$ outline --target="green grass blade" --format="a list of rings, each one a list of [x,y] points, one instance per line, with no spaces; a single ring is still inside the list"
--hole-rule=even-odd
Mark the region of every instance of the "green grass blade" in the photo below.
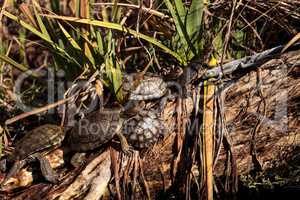
[[[50,43],[53,43],[51,39],[50,39],[45,35],[36,29],[32,26],[28,24],[22,20],[20,20],[17,16],[13,15],[10,13],[6,11],[4,11],[3,14],[7,17],[19,23],[21,26],[30,31],[41,38],[42,39]]]
[[[85,56],[86,56],[93,66],[94,68],[95,66],[95,61],[92,53],[89,47],[88,43],[84,43],[84,47],[85,51],[84,52]]]
[[[204,3],[203,5],[203,0],[193,0],[190,8],[188,12],[187,19],[187,32],[189,36],[189,38],[194,38],[198,36],[200,32],[201,28],[203,11]]]
[[[105,70],[108,78],[112,84],[112,88],[111,88],[114,93],[119,101],[121,102],[122,100],[122,94],[120,90],[120,89],[122,82],[122,75],[121,70],[118,63],[116,62],[115,61],[114,57],[110,52],[105,58]]]
[[[178,16],[183,25],[185,26],[186,17],[187,13],[187,11],[184,5],[182,0],[175,0],[175,6],[177,13]]]
[[[188,42],[186,37],[184,25],[184,21],[182,21],[178,13],[177,9],[176,7],[176,11],[170,1],[171,0],[164,0],[165,3],[167,7],[170,12],[175,24],[176,29],[179,36],[181,42],[184,46],[186,49],[188,46]]]
[[[91,51],[90,48],[91,46],[93,49],[93,45],[92,43],[89,39],[87,35],[87,34],[82,33],[78,30],[71,26],[73,28],[74,28],[77,33],[79,33],[79,36],[84,39],[84,48],[85,50],[83,54],[84,54],[94,67],[95,67],[95,60]],[[66,37],[70,42],[71,44],[76,50],[83,51],[82,49],[76,41],[76,40],[72,38],[72,37],[64,27],[58,21],[58,24],[62,31]]]
[[[58,24],[63,33],[68,40],[74,48],[81,51],[82,50],[80,46],[78,44],[66,30],[58,21]]]
[[[120,11],[118,6],[117,5],[117,0],[113,0],[112,15],[112,22],[118,22],[118,18]]]
[[[51,10],[56,13],[59,13],[60,9],[60,5],[58,4],[60,4],[59,0],[51,0],[50,2]]]
[[[65,50],[61,48],[50,39],[52,38],[48,38],[47,35],[44,34],[39,31],[32,26],[28,24],[22,20],[21,20],[16,16],[6,11],[3,11],[3,14],[7,17],[17,22],[24,28],[28,30],[50,44],[52,47],[54,51],[59,51],[59,53],[63,54],[66,58],[73,62],[80,67],[82,67],[81,66],[77,60],[76,62],[76,59],[70,56]]]
[[[117,67],[113,68],[113,74],[112,72],[113,78],[113,83],[114,91],[119,102],[123,101],[122,100],[122,90],[120,90],[122,83],[122,75],[119,63],[117,62],[116,61],[116,66]]]
[[[178,54],[174,51],[173,51],[159,41],[154,38],[151,37],[140,33],[138,33],[134,30],[125,27],[119,24],[108,22],[101,21],[97,20],[84,19],[80,19],[75,17],[57,16],[53,15],[43,15],[43,16],[55,19],[59,19],[63,20],[70,21],[83,24],[87,24],[91,25],[96,26],[118,30],[123,32],[128,33],[136,37],[144,40],[149,42],[165,51],[167,53],[171,55],[178,60],[181,64],[186,64],[186,61]]]
[[[105,52],[105,48],[103,44],[103,39],[101,34],[98,30],[96,33],[97,45],[99,53],[103,56],[104,56]]]
[[[24,72],[31,76],[35,77],[39,77],[37,73],[33,72],[27,67],[26,66],[19,63],[18,63],[9,57],[5,55],[0,55],[0,59],[16,68],[23,72]]]
[[[181,45],[180,51],[184,51],[181,54],[185,56],[185,60],[188,60],[196,55],[196,50],[192,42],[192,41],[187,32],[187,24],[186,19],[187,21],[186,14],[187,12],[183,4],[178,0],[175,1],[175,8],[172,4],[170,0],[164,0],[165,3],[167,7],[170,12],[175,24],[176,29],[179,36],[180,41]]]
[[[33,6],[36,19],[37,19],[38,24],[41,31],[44,35],[46,37],[50,40],[51,40],[50,36],[46,28],[46,27],[43,22],[42,19],[38,13],[36,6],[37,5]],[[35,2],[34,0],[33,2]]]

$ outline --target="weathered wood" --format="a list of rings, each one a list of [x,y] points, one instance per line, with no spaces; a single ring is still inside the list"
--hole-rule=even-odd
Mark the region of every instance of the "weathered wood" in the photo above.
[[[262,117],[263,121],[256,134],[255,140],[256,155],[257,159],[263,170],[270,169],[286,162],[290,158],[286,155],[292,155],[293,150],[300,146],[299,106],[300,92],[300,51],[283,54],[281,58],[272,60],[261,66],[261,75],[262,83],[260,87],[266,103],[265,116],[261,105],[260,112],[261,116],[257,110],[258,106],[263,101],[258,94],[257,88],[257,73],[254,71],[227,86],[225,92],[225,111],[227,128],[233,152],[237,160],[237,170],[240,175],[249,173],[253,168],[253,164],[251,154],[251,143],[252,137],[251,132],[255,126],[258,118]],[[152,196],[154,196],[160,191],[165,190],[171,186],[171,177],[173,153],[172,150],[177,133],[173,133],[161,144],[152,151],[157,152],[155,155],[151,154],[147,155],[144,159],[146,168],[144,168],[146,177],[149,183]],[[224,174],[224,168],[226,161],[226,154],[222,146],[219,159],[214,170],[214,175],[219,176]],[[176,123],[175,117],[165,116],[166,123],[168,123],[170,127]],[[175,112],[175,105],[170,105],[166,107],[170,113]],[[195,174],[198,173],[196,169]]]

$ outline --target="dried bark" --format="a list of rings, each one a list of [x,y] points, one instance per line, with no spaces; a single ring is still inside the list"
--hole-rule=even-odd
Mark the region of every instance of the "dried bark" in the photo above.
[[[254,168],[251,154],[252,132],[259,118],[264,119],[256,133],[255,142],[256,157],[263,171],[267,170],[274,169],[288,162],[291,158],[296,159],[293,153],[300,145],[299,101],[300,97],[300,51],[283,54],[280,58],[271,60],[261,66],[261,85],[257,87],[257,72],[253,71],[226,86],[226,89],[222,92],[225,96],[225,114],[226,122],[232,149],[236,158],[238,174],[243,175],[248,174]],[[173,148],[176,135],[175,132],[161,144],[155,148],[156,156],[149,155],[144,159],[146,168],[144,168],[146,177],[149,183],[152,197],[165,190],[171,186],[172,160],[174,156]],[[219,176],[224,175],[225,166],[227,158],[223,146],[222,146],[219,159],[214,170],[214,175]],[[258,110],[258,106],[262,101],[266,102],[265,112],[262,112],[263,106]],[[177,123],[174,117],[166,120],[169,125]],[[170,105],[167,109],[175,112],[175,105]],[[260,87],[264,100],[259,96],[258,91]]]

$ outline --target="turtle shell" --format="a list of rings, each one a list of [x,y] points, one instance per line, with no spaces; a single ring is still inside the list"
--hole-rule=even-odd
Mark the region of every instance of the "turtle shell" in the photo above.
[[[16,143],[14,151],[12,155],[12,159],[15,160],[22,160],[31,155],[39,151],[41,151],[47,149],[51,147],[59,146],[63,140],[65,135],[65,134],[62,127],[60,126],[55,125],[51,124],[45,124],[34,129],[25,134],[25,136],[20,140]]]
[[[120,109],[104,109],[89,113],[86,117],[82,119],[71,129],[70,134],[68,140],[70,147],[73,151],[82,152],[92,150],[106,143],[114,137],[117,132],[121,129],[122,125],[122,120],[120,117]]]
[[[140,149],[149,147],[156,143],[159,139],[161,139],[166,135],[167,131],[166,127],[165,127],[163,122],[159,115],[159,114],[154,111],[141,111],[140,113],[133,117],[128,119],[124,124],[123,129],[123,133],[130,145]]]
[[[142,81],[141,79],[137,86],[134,84],[138,81],[134,79],[136,74],[130,74],[132,75],[128,75],[124,76],[123,85],[123,91],[129,93],[129,100],[148,100],[160,98],[166,94],[167,90],[167,85],[161,77],[157,76],[151,76],[150,74],[144,75]]]

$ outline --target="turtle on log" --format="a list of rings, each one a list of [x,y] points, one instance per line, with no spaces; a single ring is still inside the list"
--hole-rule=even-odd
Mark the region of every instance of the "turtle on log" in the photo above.
[[[68,137],[67,142],[71,150],[75,152],[85,152],[97,148],[111,140],[114,136],[118,136],[120,141],[122,150],[127,153],[130,151],[129,146],[125,138],[122,133],[122,127],[124,120],[120,116],[120,109],[102,109],[90,113],[84,118],[79,121],[70,131]]]
[[[124,136],[126,137],[129,144],[133,146],[138,149],[149,148],[159,140],[163,138],[164,138],[167,133],[167,130],[163,122],[163,121],[158,113],[152,110],[141,110],[140,112],[135,115],[136,116],[131,117],[124,122],[123,129]]]
[[[146,100],[158,99],[162,97],[167,93],[168,89],[167,84],[162,78],[163,77],[152,75],[154,74],[146,73],[140,80],[139,77],[139,73],[132,73],[134,74],[130,74],[124,75],[123,80],[122,89],[124,93],[128,95],[128,100],[133,100],[137,101]]]
[[[40,164],[41,171],[46,180],[53,183],[57,182],[58,177],[54,170],[52,169],[48,160],[43,156],[48,152],[61,145],[65,135],[63,128],[59,126],[51,124],[45,124],[34,129],[26,133],[23,138],[20,139],[15,145],[13,153],[8,157],[8,161],[13,161],[14,163],[12,167],[1,184],[1,187],[5,185],[8,179],[16,175],[17,172],[25,165],[29,162],[35,160],[39,160]]]
[[[150,147],[152,145],[165,135],[166,131],[163,123],[158,114],[153,111],[142,111],[133,117],[128,117],[126,114],[122,113],[122,109],[104,109],[96,111],[89,114],[78,122],[69,133],[67,144],[68,143],[71,150],[75,152],[84,152],[95,149],[106,143],[116,136],[119,138],[122,151],[126,153],[131,153],[130,145],[131,145],[139,149]]]
[[[124,95],[128,101],[123,109],[124,112],[130,113],[134,115],[139,112],[136,110],[141,110],[142,106],[140,105],[145,102],[143,101],[156,100],[160,99],[159,110],[157,111],[162,112],[168,99],[174,99],[175,95],[171,95],[171,92],[169,86],[174,86],[174,82],[170,82],[168,83],[164,81],[162,77],[149,73],[144,74],[146,75],[140,75],[140,73],[134,73],[130,74],[125,74],[123,78],[122,87],[122,91]]]

